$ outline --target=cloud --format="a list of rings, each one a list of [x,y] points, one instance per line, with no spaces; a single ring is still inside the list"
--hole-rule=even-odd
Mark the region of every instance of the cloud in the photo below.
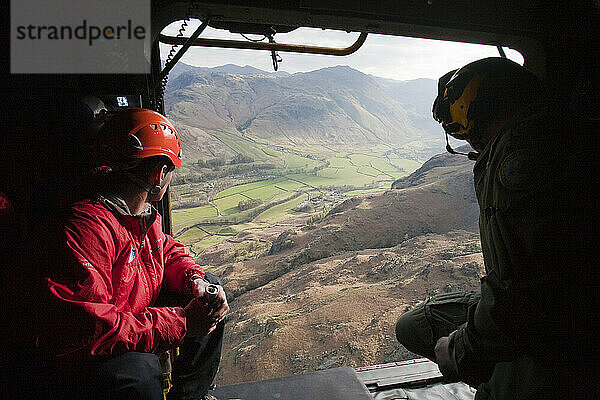
[[[493,46],[373,34],[369,35],[364,45],[354,54],[343,57],[280,52],[283,62],[279,64],[279,70],[291,73],[308,71],[338,65],[347,65],[362,72],[386,78],[401,80],[424,78],[436,79],[448,71],[484,57],[498,56],[498,50]],[[230,63],[240,65],[248,65],[268,71],[273,71],[270,53],[266,51],[192,47],[180,61],[195,66],[212,67]],[[287,34],[275,34],[275,40],[282,43],[305,44],[329,47],[347,47],[357,39],[358,33],[349,33],[338,31],[309,28],[301,28]],[[201,37],[246,40],[238,34],[231,34],[225,31],[208,28],[202,33]],[[163,30],[164,34],[175,35],[182,22],[174,22]],[[508,57],[522,64],[524,59],[518,52],[505,48]],[[199,25],[199,21],[190,21],[185,35],[190,35]],[[169,46],[161,45],[161,53],[163,58],[168,54]],[[251,38],[261,38],[255,35]]]

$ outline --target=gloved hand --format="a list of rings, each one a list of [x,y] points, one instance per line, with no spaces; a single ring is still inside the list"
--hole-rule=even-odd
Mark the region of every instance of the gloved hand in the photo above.
[[[229,308],[224,290],[221,286],[215,285],[218,289],[217,295],[209,299],[206,295],[206,288],[211,284],[203,279],[195,279],[191,284],[191,289],[195,299],[190,302],[185,308],[187,323],[188,334],[196,336],[199,335],[205,335],[213,331],[218,323],[222,321],[229,312]]]
[[[205,336],[214,330],[216,325],[208,316],[210,312],[210,309],[207,303],[196,298],[193,298],[184,309],[186,320],[186,325],[187,329],[186,336]]]
[[[442,374],[447,382],[455,382],[460,381],[458,369],[455,359],[454,346],[454,337],[456,330],[448,336],[439,338],[434,349],[436,358],[436,362]]]

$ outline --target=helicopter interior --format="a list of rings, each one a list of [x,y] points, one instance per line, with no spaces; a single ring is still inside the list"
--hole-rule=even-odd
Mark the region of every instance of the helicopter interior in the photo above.
[[[257,58],[272,55],[276,69],[275,51],[290,51],[321,54],[332,54],[356,51],[367,34],[380,34],[484,44],[518,50],[523,56],[525,66],[543,80],[546,94],[562,104],[564,112],[574,129],[585,130],[579,140],[592,142],[596,140],[599,115],[597,101],[600,30],[598,24],[600,4],[597,0],[557,2],[520,0],[508,2],[501,1],[391,0],[374,1],[352,0],[315,1],[225,0],[153,0],[151,6],[151,39],[150,72],[146,74],[12,74],[8,63],[4,63],[5,122],[0,190],[9,199],[14,211],[2,233],[3,250],[7,260],[15,259],[24,250],[14,243],[21,243],[33,225],[70,202],[78,194],[78,178],[90,169],[93,123],[99,113],[126,107],[145,107],[164,113],[164,87],[169,71],[190,46],[256,48]],[[345,50],[278,43],[277,33],[289,32],[301,27],[320,28],[362,33],[357,42]],[[238,33],[266,35],[270,43],[253,44],[249,42],[214,40],[203,36],[200,28],[189,37],[175,37],[162,34],[163,29],[172,22],[198,18],[206,26]],[[171,233],[169,196],[165,196],[158,206],[163,218],[165,232]],[[166,64],[161,61],[160,43],[180,45],[178,52]],[[416,379],[420,383],[441,378],[425,368]],[[349,380],[346,387],[353,387],[354,374],[344,370],[331,379]],[[584,151],[581,156],[588,168],[594,168],[596,154]],[[306,381],[293,383],[271,382],[269,388],[297,385],[306,388]],[[359,387],[353,397],[345,391],[345,398],[365,398],[365,391]],[[329,397],[322,394],[304,398],[343,398],[331,389]],[[245,391],[260,397],[260,387],[245,387]],[[9,262],[8,273],[18,267]]]

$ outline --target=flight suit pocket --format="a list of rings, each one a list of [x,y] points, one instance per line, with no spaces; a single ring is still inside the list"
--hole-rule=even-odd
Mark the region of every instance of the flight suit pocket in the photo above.
[[[436,337],[446,336],[463,324],[467,321],[467,314],[470,306],[478,302],[480,297],[478,292],[454,292],[438,295],[433,297],[428,300],[425,305],[425,314],[433,330]]]

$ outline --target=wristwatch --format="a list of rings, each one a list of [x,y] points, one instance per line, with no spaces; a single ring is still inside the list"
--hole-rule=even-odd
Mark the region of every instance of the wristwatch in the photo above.
[[[188,287],[189,291],[193,294],[193,283],[197,280],[199,279],[205,281],[206,283],[210,283],[200,275],[196,274],[193,274],[189,279],[188,283]]]

